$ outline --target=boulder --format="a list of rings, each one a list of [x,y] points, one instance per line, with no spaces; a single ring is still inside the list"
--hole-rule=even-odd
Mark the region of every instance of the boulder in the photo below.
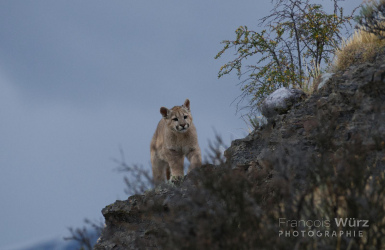
[[[302,90],[296,89],[291,89],[284,87],[278,89],[268,96],[262,103],[260,108],[262,115],[267,118],[271,118],[279,114],[283,114],[287,112],[293,105],[306,97],[306,94]]]

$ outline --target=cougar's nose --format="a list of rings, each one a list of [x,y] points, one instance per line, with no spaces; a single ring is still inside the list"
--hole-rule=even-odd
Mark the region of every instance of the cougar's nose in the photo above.
[[[181,127],[184,128],[186,124],[180,124]]]

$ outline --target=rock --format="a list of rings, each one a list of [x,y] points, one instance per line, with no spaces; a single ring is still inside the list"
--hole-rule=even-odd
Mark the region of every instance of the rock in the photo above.
[[[356,141],[361,141],[361,146],[357,150],[368,150],[368,158],[362,159],[357,156],[353,161],[359,161],[363,168],[367,168],[371,159],[376,163],[379,170],[384,171],[385,167],[385,86],[383,82],[385,74],[383,63],[385,59],[385,54],[377,57],[378,63],[351,66],[347,71],[337,72],[321,87],[304,101],[299,101],[305,96],[303,92],[295,89],[280,88],[266,98],[262,105],[262,114],[269,118],[270,122],[262,126],[244,138],[233,141],[230,146],[225,152],[225,156],[236,176],[236,171],[255,171],[255,179],[263,173],[269,171],[269,176],[279,172],[279,166],[285,166],[290,165],[290,159],[320,158],[320,153],[326,151],[336,160],[335,171],[340,171],[343,167],[344,153],[347,149],[346,145],[354,146]],[[194,190],[185,183],[200,183],[202,179],[194,179],[194,172],[199,171],[206,175],[211,174],[217,178],[216,172],[220,167],[209,165],[205,165],[192,171],[185,177],[180,190],[175,193],[172,188],[166,186],[151,190],[142,195],[132,196],[125,201],[117,201],[103,209],[106,225],[98,242],[94,249],[98,250],[115,249],[227,249],[225,248],[181,248],[175,247],[161,248],[155,243],[163,240],[170,231],[162,230],[162,223],[167,223],[167,216],[171,216],[173,211],[184,211],[188,214],[194,214],[200,221],[191,221],[186,224],[185,217],[178,219],[177,231],[183,231],[183,242],[194,242],[203,237],[196,228],[207,228],[208,224],[199,224],[205,222],[210,223],[209,218],[220,213],[212,213],[203,207],[205,203],[201,197],[208,194],[200,195],[194,211],[183,192],[190,190],[197,192],[203,191],[198,188]],[[302,164],[300,169],[295,174],[295,178],[304,178],[305,170],[313,171],[315,166],[311,164]],[[219,227],[210,231],[215,239],[220,239],[222,233]],[[259,182],[268,184],[270,180],[266,178]],[[232,174],[226,181],[230,182],[234,178]],[[323,140],[325,134],[331,139]],[[226,237],[231,238],[234,231]],[[206,242],[211,246],[211,241]],[[228,196],[224,192],[223,197]]]
[[[179,184],[181,189],[176,189],[174,184],[169,183],[165,183],[154,189],[146,191],[143,195],[134,195],[123,201],[118,200],[102,209],[102,213],[105,219],[106,226],[103,230],[101,235],[93,249],[96,250],[144,250],[142,249],[152,250],[163,249],[157,245],[169,233],[159,226],[161,221],[167,219],[168,216],[171,216],[170,211],[171,208],[186,206],[184,203],[184,194],[179,191],[186,189],[183,185],[191,187],[191,182],[195,182],[195,178],[198,176],[197,172],[202,172],[207,175],[217,167],[210,164],[206,164],[189,172]],[[177,249],[175,248],[166,248],[169,249]]]
[[[260,136],[255,136],[250,140],[241,139],[233,141],[230,148],[226,150],[225,157],[235,165],[245,165],[261,157],[261,152],[266,150],[271,151],[276,149],[277,145],[284,145],[288,147],[299,143],[303,145],[304,152],[316,150],[315,140],[327,126],[335,126],[334,131],[335,145],[340,145],[355,138],[360,138],[366,146],[374,148],[376,144],[372,138],[385,138],[385,86],[384,82],[385,68],[385,53],[377,57],[377,62],[351,66],[348,70],[332,74],[324,74],[323,79],[326,83],[304,101],[297,103],[291,107],[285,103],[290,102],[291,90],[284,88],[279,89],[266,98],[262,105],[263,115],[269,117],[270,123],[262,129],[254,132]],[[338,125],[330,124],[333,118]],[[328,118],[325,120],[320,120],[321,115]]]
[[[306,96],[304,92],[298,89],[291,89],[283,87],[278,89],[271,94],[262,102],[261,107],[261,114],[267,118],[271,118],[279,114],[283,114],[287,112],[291,107],[302,99]]]

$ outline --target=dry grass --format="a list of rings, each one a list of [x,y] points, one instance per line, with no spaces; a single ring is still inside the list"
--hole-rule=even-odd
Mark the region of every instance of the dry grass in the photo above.
[[[304,61],[305,68],[305,72],[306,76],[302,85],[301,88],[307,95],[311,95],[317,88],[321,80],[322,74],[321,66],[320,65],[313,62],[310,65],[305,62],[307,61]]]
[[[348,39],[342,42],[341,46],[336,52],[335,56],[334,65],[335,70],[345,70],[350,66],[356,64],[365,62],[369,62],[373,60],[375,56],[385,44],[385,41],[381,41],[376,35],[367,32],[363,30],[356,30],[354,34]]]

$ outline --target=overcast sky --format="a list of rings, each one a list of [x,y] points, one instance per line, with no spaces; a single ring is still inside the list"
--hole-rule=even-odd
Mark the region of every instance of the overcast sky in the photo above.
[[[67,226],[82,227],[84,218],[95,219],[102,218],[100,210],[117,199],[125,199],[123,176],[112,170],[117,166],[111,159],[119,157],[119,146],[123,149],[127,163],[150,167],[149,145],[160,117],[159,108],[163,106],[170,108],[176,105],[182,105],[185,99],[189,98],[201,148],[204,152],[208,147],[207,139],[214,139],[213,127],[230,145],[230,140],[246,136],[247,125],[235,113],[235,106],[229,105],[241,92],[236,85],[238,81],[234,74],[217,80],[219,67],[234,56],[230,53],[215,61],[214,56],[222,47],[221,40],[235,38],[234,30],[242,24],[258,31],[258,19],[268,14],[271,8],[270,0],[249,1],[197,0],[192,1],[70,0],[63,1],[41,0],[28,1],[2,0],[0,6],[0,205],[0,249],[8,249],[7,246],[41,239],[57,235],[68,236]],[[340,4],[349,10],[361,3],[361,0],[349,0]],[[331,7],[331,1],[320,2]]]

